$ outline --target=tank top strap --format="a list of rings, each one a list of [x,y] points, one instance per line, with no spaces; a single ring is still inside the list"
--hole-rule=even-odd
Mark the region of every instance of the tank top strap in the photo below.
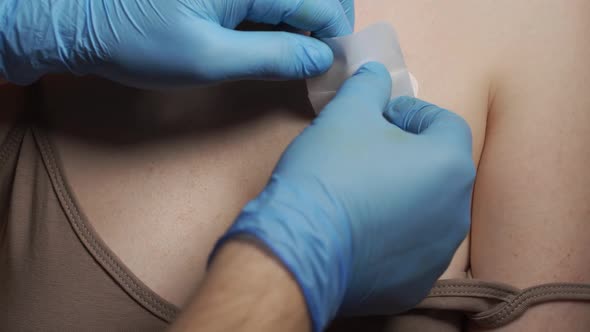
[[[497,328],[513,321],[522,315],[529,308],[538,304],[556,301],[590,301],[590,284],[566,283],[552,283],[521,289],[506,284],[473,279],[449,279],[438,281],[429,294],[415,309],[428,309],[452,311],[460,311],[466,313],[470,320],[485,328]]]
[[[7,135],[4,139],[0,144],[0,170],[2,170],[7,162],[18,150],[18,148],[22,141],[24,137],[27,128],[21,125],[16,125],[9,131]]]
[[[38,127],[33,127],[32,131],[54,190],[72,228],[79,239],[93,257],[125,291],[138,303],[154,315],[169,323],[175,319],[179,312],[179,308],[159,296],[134,275],[100,238],[79,207],[64,175],[60,160],[45,130]]]

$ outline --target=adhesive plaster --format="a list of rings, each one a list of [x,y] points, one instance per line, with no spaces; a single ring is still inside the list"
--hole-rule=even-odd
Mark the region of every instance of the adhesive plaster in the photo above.
[[[309,98],[316,114],[320,111],[329,103],[345,80],[352,76],[364,63],[375,61],[383,63],[389,71],[393,82],[392,93],[392,98],[403,96],[417,96],[418,90],[418,83],[416,79],[407,69],[396,33],[392,26],[386,23],[376,23],[359,32],[346,36],[334,38],[322,39],[334,52],[334,63],[330,70],[321,76],[307,80]]]

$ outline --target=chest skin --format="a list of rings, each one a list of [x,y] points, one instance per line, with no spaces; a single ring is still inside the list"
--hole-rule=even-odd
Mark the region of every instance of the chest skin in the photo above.
[[[243,205],[263,188],[276,162],[287,145],[313,119],[303,82],[264,83],[240,82],[211,87],[161,92],[149,92],[126,88],[99,79],[54,77],[43,82],[46,113],[53,129],[51,135],[63,162],[66,177],[86,216],[109,247],[143,282],[167,300],[179,306],[184,305],[202,278],[208,253],[215,241],[231,223]],[[486,19],[486,11],[495,10],[491,2],[447,1],[357,1],[357,30],[373,22],[386,20],[395,26],[409,68],[419,81],[421,98],[456,112],[466,118],[474,134],[474,159],[478,162],[483,144],[494,53],[493,19]]]

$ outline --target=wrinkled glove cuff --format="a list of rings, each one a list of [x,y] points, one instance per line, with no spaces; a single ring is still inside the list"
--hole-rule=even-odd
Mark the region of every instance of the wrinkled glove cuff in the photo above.
[[[306,193],[302,193],[296,185],[288,184],[275,175],[264,191],[254,200],[247,205],[229,230],[217,243],[210,257],[210,262],[218,249],[228,240],[241,235],[248,235],[258,240],[272,252],[292,274],[298,283],[305,298],[312,323],[313,331],[323,331],[338,311],[346,290],[352,264],[351,234],[348,227],[342,227],[342,212],[320,187],[315,192],[306,185],[305,189]]]

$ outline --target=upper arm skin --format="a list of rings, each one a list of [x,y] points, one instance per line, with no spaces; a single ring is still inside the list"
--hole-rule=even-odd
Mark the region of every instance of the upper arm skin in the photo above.
[[[420,89],[418,97],[448,109],[462,116],[471,127],[473,138],[473,157],[475,164],[479,162],[485,135],[487,114],[489,106],[490,82],[493,76],[491,65],[497,56],[495,46],[504,37],[494,31],[498,21],[491,19],[489,13],[503,9],[497,7],[495,1],[484,1],[455,0],[443,1],[419,0],[372,0],[356,2],[357,14],[356,30],[360,30],[373,23],[380,21],[388,22],[395,27],[409,69],[419,81]],[[469,243],[468,238],[457,251],[442,279],[465,277],[469,262]]]
[[[586,36],[590,28],[590,2],[582,0],[572,1],[539,0],[532,2],[509,2],[512,10],[500,13],[511,18],[499,18],[503,22],[512,22],[496,28],[507,38],[498,48],[497,75],[492,109],[489,114],[486,138],[474,194],[471,264],[474,277],[510,283],[518,287],[526,287],[551,282],[590,282],[590,222],[590,176],[588,170],[590,162],[590,45]],[[521,320],[513,325],[514,331],[548,328],[552,330],[575,330],[570,323],[587,330],[589,306],[580,305],[574,308],[555,305],[543,305],[532,310]],[[569,316],[573,319],[554,319]]]

